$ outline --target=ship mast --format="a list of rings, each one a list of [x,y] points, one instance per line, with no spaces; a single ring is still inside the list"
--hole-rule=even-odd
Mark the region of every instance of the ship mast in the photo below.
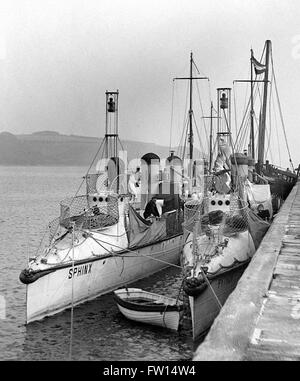
[[[257,165],[259,174],[261,174],[262,166],[263,168],[264,158],[265,141],[266,121],[267,99],[268,86],[269,64],[269,59],[271,48],[271,41],[267,39],[266,44],[266,52],[265,65],[266,67],[264,75],[264,81],[263,102],[262,111],[260,117],[259,124],[258,147],[258,160]]]
[[[105,134],[105,147],[104,145],[106,159],[112,160],[114,163],[116,182],[117,192],[119,191],[120,181],[119,177],[120,173],[119,161],[118,152],[118,106],[119,90],[115,91],[106,91],[106,111]]]
[[[250,61],[251,69],[251,81],[250,79],[251,85],[251,103],[250,118],[251,122],[250,139],[251,155],[252,159],[255,159],[255,155],[254,136],[254,123],[253,96],[253,51],[251,48],[251,57]]]
[[[117,147],[118,139],[118,101],[119,91],[117,90],[116,92],[110,91],[106,91],[106,112],[105,135],[105,152],[106,158],[116,158],[118,155]]]
[[[255,160],[255,152],[254,129],[254,94],[253,96],[254,83],[264,82],[263,99],[263,105],[262,110],[260,116],[259,126],[258,147],[258,165],[260,172],[263,164],[264,158],[264,144],[265,140],[266,120],[267,97],[268,85],[269,58],[271,46],[271,41],[267,39],[266,44],[266,55],[265,62],[264,79],[262,80],[253,79],[253,75],[254,59],[253,51],[251,48],[251,76],[250,80],[236,80],[233,82],[250,82],[251,86],[250,105],[250,145],[251,157]]]
[[[210,116],[210,128],[209,145],[209,173],[211,173],[212,165],[212,149],[213,151],[212,143],[213,125],[213,104],[211,101]]]
[[[190,73],[189,77],[178,77],[173,79],[176,80],[189,80],[189,148],[190,170],[190,177],[192,174],[192,169],[193,151],[194,147],[193,146],[193,80],[209,80],[209,78],[207,77],[193,77],[193,66],[194,62],[193,58],[193,54],[191,51],[190,56]]]
[[[189,78],[190,85],[190,99],[189,118],[189,157],[191,161],[193,158],[193,129],[192,122],[193,114],[193,110],[192,105],[193,107],[192,98],[193,87],[192,84],[193,79],[192,72],[193,58],[193,54],[191,51],[190,60],[190,80]]]

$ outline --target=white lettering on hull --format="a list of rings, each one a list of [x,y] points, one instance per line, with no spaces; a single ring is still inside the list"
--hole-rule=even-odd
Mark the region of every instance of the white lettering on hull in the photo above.
[[[92,263],[91,263],[80,266],[75,266],[74,269],[72,268],[69,270],[68,279],[72,279],[72,277],[76,275],[78,276],[85,275],[91,273]]]

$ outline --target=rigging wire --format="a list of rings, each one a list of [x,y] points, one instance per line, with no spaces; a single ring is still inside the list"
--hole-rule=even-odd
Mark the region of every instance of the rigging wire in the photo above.
[[[117,138],[120,145],[123,151],[125,151],[124,148],[124,146],[123,146],[122,142],[119,137]]]
[[[199,132],[199,131],[196,121],[194,114],[193,113],[193,117],[196,129],[197,135],[199,140],[200,148],[202,152],[201,153],[202,155],[206,153],[205,152],[201,139]]]
[[[185,158],[185,154],[187,145],[188,135],[189,135],[188,128],[188,116],[187,119],[187,123],[186,130],[185,139],[183,147],[183,152],[182,156],[183,160]]]
[[[198,94],[198,95],[200,106],[201,111],[202,115],[203,122],[204,126],[204,130],[206,139],[207,146],[209,146],[209,139],[208,135],[207,128],[204,116],[205,116],[204,114],[203,107],[200,94],[199,86],[197,82],[196,81],[196,86]],[[199,135],[199,132],[198,133]]]
[[[72,356],[73,336],[73,324],[74,304],[74,276],[72,276],[71,293],[71,318],[70,337],[69,355],[69,359],[72,360]],[[74,274],[74,234],[75,222],[73,222],[72,235],[72,274]]]
[[[270,95],[268,101],[266,113],[268,112],[269,114],[268,127],[266,122],[266,126],[267,144],[267,148],[265,151],[265,157],[266,159],[269,152],[270,152],[271,161],[274,162],[273,157],[272,159],[271,144],[271,105],[271,96],[272,82],[270,85],[270,92],[269,90]]]
[[[212,151],[212,166],[213,164],[213,158],[215,154],[218,142],[217,139],[218,138],[214,139],[213,146],[211,147]],[[215,113],[217,116],[218,114],[218,112],[213,106],[212,109]]]
[[[177,110],[177,113],[173,116],[177,119],[176,128],[177,128],[176,133],[178,134],[179,132],[179,137],[182,133],[182,124],[180,118],[179,109],[180,111],[180,105],[178,91],[178,87],[175,82],[174,93],[174,98],[175,110]]]
[[[72,202],[78,194],[82,185],[84,182],[86,178],[89,173],[89,172],[101,149],[103,144],[104,144],[105,138],[103,138],[101,143],[89,167],[84,177],[74,196],[72,201],[71,202],[70,207],[72,203]]]
[[[104,144],[105,138],[103,138],[101,143],[88,169],[79,186],[69,205],[69,207],[71,207],[81,188],[83,184],[86,180],[87,175],[88,177],[89,172],[101,149],[103,144]],[[45,237],[48,231],[48,229],[46,229],[39,246],[37,250],[37,252],[38,252]],[[60,227],[60,223],[59,225],[58,223],[53,233],[53,237],[56,234]],[[103,153],[102,154],[103,156]]]
[[[183,147],[183,151],[182,158],[184,158],[186,149],[186,145],[188,132],[188,117],[187,113],[189,89],[189,85],[187,82],[186,89],[186,99],[185,106],[184,117],[182,125],[185,127],[182,130],[184,135],[185,129],[187,130],[186,133],[185,139]]]
[[[172,85],[172,94],[171,115],[171,120],[170,133],[169,148],[169,152],[171,151],[172,147],[172,134],[173,122],[174,106],[174,97],[175,85],[175,81],[173,78]]]
[[[248,99],[248,94],[249,88],[251,85],[251,83],[249,87],[249,82],[246,87],[245,97],[244,102],[244,113],[246,113],[248,109],[249,106],[250,108],[250,96]],[[251,68],[248,68],[248,70],[247,77],[245,78],[249,78],[250,76],[250,74]],[[247,98],[248,100],[248,102],[246,107]],[[247,107],[247,110],[246,108]]]
[[[212,293],[215,298],[220,309],[222,308],[222,305],[219,299],[210,283],[205,273],[205,269],[206,268],[202,267],[201,266],[202,274],[206,283],[210,289]]]
[[[273,92],[271,93],[272,97],[272,101],[274,112],[273,114],[274,116],[275,127],[277,140],[278,146],[278,151],[280,167],[282,165],[281,152],[281,146],[279,136],[279,134],[277,122],[277,118],[275,110],[275,106]],[[273,76],[272,77],[273,79]]]
[[[259,120],[255,112],[254,116],[254,120],[256,128],[255,132],[254,136],[255,134],[254,138],[257,142],[258,138],[259,130]],[[257,158],[258,155],[258,146],[257,144],[255,154]]]
[[[179,147],[179,156],[182,158],[184,158],[186,145],[187,136],[188,132],[187,133],[188,120],[188,116],[186,116],[186,119],[185,126],[182,130],[182,134]]]
[[[236,137],[236,141],[235,145],[236,147],[239,143],[240,135],[242,132],[245,125],[245,121],[248,116],[248,109],[250,105],[250,100],[249,98],[248,103],[245,113],[243,115],[242,121],[238,132]]]
[[[234,112],[235,128],[235,133],[237,138],[238,131],[237,129],[238,124],[237,119],[237,110],[236,106],[237,108],[236,101],[236,89],[235,91],[236,87],[234,81],[233,84],[233,89],[234,103],[233,101],[234,105]]]
[[[250,97],[249,97],[247,105],[246,106],[246,102],[249,86],[248,84],[246,91],[245,98],[244,110],[244,115],[236,138],[235,147],[238,145],[239,138],[240,133],[241,135],[241,130],[243,129],[245,124],[245,119],[247,113],[248,115],[248,111],[250,107],[250,103],[251,101]],[[260,98],[261,98],[259,89],[259,85],[260,84],[256,83],[254,85],[253,102],[255,103],[257,96],[258,93]],[[260,62],[262,61],[266,48],[266,46],[265,45],[263,51],[261,55]],[[256,80],[258,76],[256,73],[254,80]],[[248,72],[249,73],[251,69],[251,66]],[[240,147],[241,145],[241,144],[239,145]]]
[[[250,128],[250,123],[251,117],[249,113],[247,115],[247,120],[245,121],[245,125],[242,131],[241,135],[239,139],[238,146],[236,147],[238,152],[239,151],[240,151],[244,148],[242,147],[247,147],[247,138],[249,134]]]
[[[271,55],[272,73],[273,73],[275,89],[277,100],[279,111],[279,113],[283,129],[286,146],[288,153],[289,157],[289,161],[292,167],[293,172],[295,172],[294,166],[291,157],[291,155],[287,139],[287,136],[284,122],[283,117],[281,106],[279,98],[278,90],[276,80],[274,68],[273,55],[272,53]]]
[[[204,72],[203,72],[203,76],[206,77],[207,77],[208,84],[209,96],[210,104],[212,100],[211,94],[211,90],[210,81],[207,75],[204,74]],[[193,60],[193,65],[194,65],[199,75],[201,76],[201,73],[198,68],[195,62]]]
[[[245,133],[244,129],[250,129],[251,115],[249,116],[250,112],[251,98],[249,97],[247,105],[245,107],[245,111],[239,130],[237,134],[235,145],[234,145],[236,150],[236,148],[242,149],[246,141]],[[254,87],[253,96],[253,100],[254,106],[258,96],[261,99],[259,88],[259,84],[255,83]],[[256,81],[257,76],[256,74],[255,79]],[[254,112],[254,118],[255,116],[255,110]],[[242,145],[241,141],[242,139],[243,143]]]
[[[137,252],[128,248],[124,249],[124,248],[115,244],[110,243],[112,242],[107,242],[102,239],[97,239],[93,237],[93,238],[101,247],[100,241],[102,244],[106,244],[117,248],[118,249],[123,250],[126,252],[134,254],[134,257],[140,256],[145,257],[152,260],[166,264],[173,267],[182,269],[182,267],[163,260],[156,258],[154,258],[148,255],[144,255],[140,253],[137,254]],[[164,250],[153,253],[151,254],[154,255],[165,253],[168,251],[170,251],[173,249],[168,250],[164,249]],[[119,254],[116,252],[111,252],[112,256],[120,256],[123,254]],[[182,246],[177,246],[180,247]]]

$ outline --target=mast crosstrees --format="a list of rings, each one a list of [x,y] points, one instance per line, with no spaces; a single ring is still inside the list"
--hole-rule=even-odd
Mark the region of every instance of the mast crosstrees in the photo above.
[[[192,160],[193,158],[193,80],[209,80],[209,78],[207,77],[193,77],[193,64],[195,64],[193,58],[193,54],[191,51],[190,58],[190,76],[188,77],[177,77],[172,80],[189,80],[189,132],[189,159]]]
[[[263,106],[260,114],[257,149],[258,155],[257,161],[258,163],[258,170],[260,173],[263,165],[264,159],[266,124],[267,96],[268,87],[269,57],[271,49],[271,41],[267,39],[265,50],[265,64],[262,64],[254,58],[253,49],[251,49],[251,59],[250,57],[251,67],[250,73],[251,75],[250,80],[235,80],[234,83],[250,83],[251,88],[250,103],[250,140],[249,144],[250,148],[250,152],[252,159],[255,159],[255,144],[254,121],[254,84],[260,82],[264,83],[263,96]],[[263,73],[264,73],[264,79],[260,80],[256,79],[256,76]],[[253,68],[256,74],[255,79],[253,79]]]

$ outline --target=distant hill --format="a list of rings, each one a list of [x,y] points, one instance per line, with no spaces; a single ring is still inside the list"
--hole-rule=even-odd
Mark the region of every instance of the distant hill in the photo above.
[[[101,139],[93,137],[88,137],[72,135],[63,135],[53,131],[42,131],[31,134],[15,135],[8,132],[4,132],[0,133],[0,165],[43,165],[86,166],[90,164],[101,143]],[[166,158],[169,154],[168,147],[161,146],[156,144],[124,140],[122,144],[128,155],[128,159],[138,158],[149,152],[155,153],[162,158]]]

